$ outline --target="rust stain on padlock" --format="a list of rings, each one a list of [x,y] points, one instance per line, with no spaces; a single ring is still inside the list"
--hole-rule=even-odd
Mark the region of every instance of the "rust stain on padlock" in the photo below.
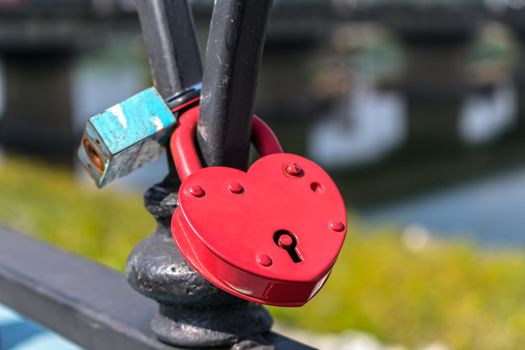
[[[95,167],[95,169],[101,173],[103,173],[105,168],[105,164],[99,153],[95,147],[89,139],[85,138],[84,137],[82,144],[86,152],[88,157],[91,162],[92,163],[87,166],[91,166]]]

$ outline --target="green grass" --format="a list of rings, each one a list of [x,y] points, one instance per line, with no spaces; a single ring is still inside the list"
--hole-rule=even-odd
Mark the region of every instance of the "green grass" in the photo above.
[[[93,259],[122,271],[128,254],[136,243],[155,229],[155,223],[152,217],[144,210],[141,193],[116,193],[107,189],[97,190],[94,184],[81,186],[74,180],[73,176],[63,169],[52,169],[43,165],[28,161],[8,161],[0,166],[0,224],[35,236],[68,250]]]
[[[300,310],[273,309],[274,315],[301,327],[322,331],[335,332],[350,328],[363,330],[380,336],[383,341],[415,346],[442,341],[457,349],[519,349],[525,344],[525,258],[522,252],[484,252],[468,244],[433,242],[425,249],[417,253],[407,250],[396,233],[385,233],[365,236],[355,233],[350,239],[325,288],[317,298]]]
[[[466,242],[449,242],[433,240],[421,251],[408,250],[395,229],[386,229],[381,232],[363,234],[354,222],[350,237],[328,283],[316,298],[305,307],[297,309],[271,308],[272,313],[282,322],[319,332],[336,332],[352,329],[362,330],[375,334],[384,342],[414,347],[440,340],[455,349],[520,349],[525,343],[525,253],[521,251],[486,251]],[[69,250],[91,258],[118,269],[123,269],[127,254],[138,241],[154,230],[154,221],[142,207],[142,194],[113,192],[80,185],[64,170],[50,168],[27,161],[8,161],[0,165],[0,224],[34,235]]]

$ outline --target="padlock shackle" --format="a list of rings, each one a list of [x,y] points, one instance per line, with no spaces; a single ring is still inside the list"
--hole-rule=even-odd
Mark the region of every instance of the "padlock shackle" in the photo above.
[[[189,176],[202,168],[195,146],[195,137],[200,109],[198,105],[184,113],[179,119],[170,141],[170,147],[172,155],[179,176],[182,182]],[[262,156],[283,152],[282,148],[277,138],[271,129],[266,123],[254,115],[252,125],[251,140],[258,153]]]

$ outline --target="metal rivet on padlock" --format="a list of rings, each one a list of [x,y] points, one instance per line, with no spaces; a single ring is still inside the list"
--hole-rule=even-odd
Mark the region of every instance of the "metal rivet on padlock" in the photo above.
[[[335,220],[330,222],[330,227],[333,231],[340,232],[344,231],[345,230],[345,226],[342,222]]]
[[[200,186],[190,186],[188,192],[195,197],[200,198],[204,196],[205,194],[205,193],[204,189]]]
[[[202,168],[194,144],[194,138],[200,108],[196,107],[182,114],[171,139],[171,149],[177,170],[182,181],[181,192],[193,192],[197,186],[202,188],[205,195],[179,196],[179,206],[172,217],[172,234],[186,260],[204,277],[218,287],[231,294],[254,302],[282,306],[300,306],[310,300],[326,282],[344,241],[346,233],[346,210],[341,196],[336,186],[326,172],[312,161],[296,155],[283,153],[278,141],[269,127],[257,117],[253,119],[252,140],[261,157],[247,172],[225,167],[214,167]]]
[[[232,182],[228,185],[228,189],[233,193],[236,194],[240,194],[244,192],[244,189],[240,183],[236,182]]]
[[[303,171],[299,165],[294,163],[292,164],[291,164],[286,167],[286,172],[288,175],[295,176],[301,176],[303,172]]]
[[[262,254],[257,257],[257,262],[263,266],[268,267],[272,265],[272,258],[265,254]]]

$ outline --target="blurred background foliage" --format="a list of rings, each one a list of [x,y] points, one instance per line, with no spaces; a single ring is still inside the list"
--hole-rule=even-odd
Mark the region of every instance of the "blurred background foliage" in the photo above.
[[[416,227],[402,231],[394,227],[376,228],[372,231],[360,223],[359,218],[351,217],[349,238],[327,285],[312,302],[302,308],[270,308],[279,322],[306,329],[315,333],[344,331],[350,329],[370,332],[386,343],[417,347],[440,340],[454,349],[519,349],[525,340],[525,252],[517,249],[481,249],[468,241],[438,239]],[[7,158],[0,166],[0,222],[14,229],[30,233],[41,239],[122,271],[126,258],[135,243],[154,230],[154,221],[143,208],[140,193],[90,189],[78,183],[69,171],[22,158]]]

